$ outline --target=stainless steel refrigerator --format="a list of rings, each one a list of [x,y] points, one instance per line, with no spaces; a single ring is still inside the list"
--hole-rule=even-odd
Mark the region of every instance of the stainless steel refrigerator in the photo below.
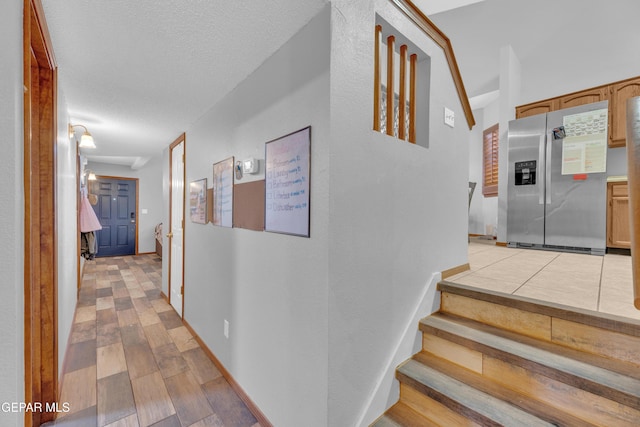
[[[520,247],[567,251],[604,255],[606,247],[606,161],[608,116],[606,111],[609,103],[605,101],[514,120],[509,122],[508,139],[508,154],[507,241],[509,247]]]

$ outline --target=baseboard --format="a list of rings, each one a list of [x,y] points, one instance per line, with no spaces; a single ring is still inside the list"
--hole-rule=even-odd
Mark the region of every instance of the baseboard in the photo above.
[[[262,412],[249,397],[233,377],[194,330],[184,318],[183,323],[207,355],[229,383],[232,388],[249,409],[259,423],[261,427],[274,427]]]
[[[165,301],[166,302],[170,305],[168,297],[165,295],[163,291],[161,291],[161,296]]]
[[[461,265],[442,271],[442,278],[443,280],[460,273],[470,270],[470,266],[469,263],[464,263],[466,264]]]
[[[507,247],[507,242],[497,242],[495,243],[496,245],[497,246]]]

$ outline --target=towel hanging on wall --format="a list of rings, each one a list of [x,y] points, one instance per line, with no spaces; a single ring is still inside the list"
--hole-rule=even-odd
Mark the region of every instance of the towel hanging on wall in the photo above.
[[[86,188],[84,188],[82,192],[80,208],[80,232],[88,232],[92,231],[101,230],[102,227],[95,213],[87,196]]]

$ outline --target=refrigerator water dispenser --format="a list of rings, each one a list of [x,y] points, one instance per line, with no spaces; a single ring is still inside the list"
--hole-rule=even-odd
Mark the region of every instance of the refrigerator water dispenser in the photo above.
[[[530,161],[515,162],[515,186],[524,185],[536,185],[536,160],[528,160]]]

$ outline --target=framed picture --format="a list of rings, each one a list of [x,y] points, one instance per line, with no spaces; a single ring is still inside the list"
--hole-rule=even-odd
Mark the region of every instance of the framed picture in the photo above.
[[[298,131],[269,142],[265,143],[265,231],[308,237],[310,236],[310,197],[311,127],[307,127]]]
[[[225,227],[233,227],[233,190],[234,180],[233,176],[234,170],[234,156],[213,165],[213,224]]]
[[[191,182],[189,188],[189,206],[190,218],[193,223],[206,224],[207,220],[207,178],[202,179]]]

